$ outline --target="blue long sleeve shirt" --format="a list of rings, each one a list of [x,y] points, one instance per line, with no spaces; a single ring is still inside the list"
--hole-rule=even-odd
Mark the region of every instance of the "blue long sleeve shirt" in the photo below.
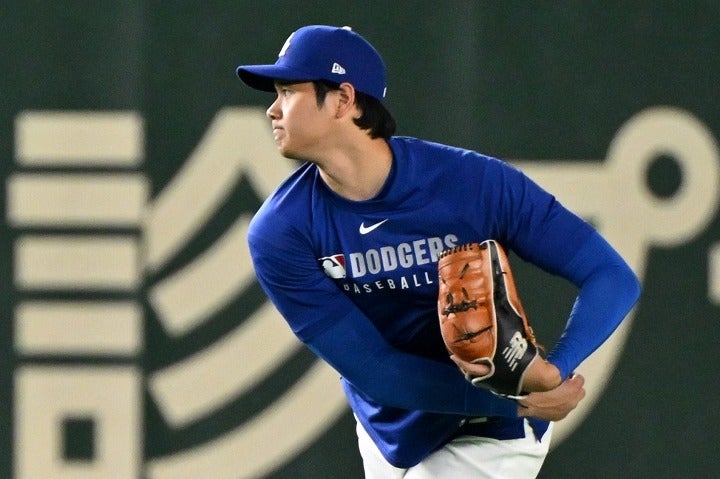
[[[409,468],[453,438],[465,417],[485,416],[522,432],[515,403],[469,385],[450,360],[440,337],[437,313],[437,258],[442,250],[466,243],[495,239],[522,258],[550,273],[564,277],[578,287],[578,295],[563,334],[547,356],[565,378],[613,332],[639,297],[639,282],[626,263],[589,224],[562,206],[556,199],[515,168],[499,160],[475,152],[406,137],[392,137],[389,142],[393,155],[392,169],[382,190],[376,197],[366,201],[350,201],[334,193],[320,177],[316,166],[307,162],[294,172],[265,202],[251,222],[248,239],[258,281],[299,339],[340,373],[351,409],[388,461],[398,467]]]

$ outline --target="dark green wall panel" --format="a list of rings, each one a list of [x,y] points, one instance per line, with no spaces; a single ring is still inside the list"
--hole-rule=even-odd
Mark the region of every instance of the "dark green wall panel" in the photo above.
[[[141,226],[97,229],[13,223],[9,217],[9,184],[25,174],[130,173],[141,175],[150,184],[149,201],[167,191],[220,112],[227,107],[266,107],[272,96],[244,88],[233,72],[238,63],[272,62],[289,32],[308,23],[350,25],[381,49],[388,67],[388,105],[397,118],[400,133],[468,147],[509,160],[522,159],[549,164],[572,160],[603,163],[621,126],[638,113],[652,107],[667,106],[691,113],[716,140],[720,135],[720,55],[720,3],[710,1],[666,2],[506,2],[474,1],[316,2],[186,1],[6,1],[0,6],[0,162],[3,217],[0,235],[0,477],[15,477],[17,417],[17,373],[20,369],[56,365],[105,368],[122,365],[141,372],[143,418],[138,476],[151,478],[148,465],[159,458],[210,441],[250,421],[304,375],[314,360],[306,351],[296,351],[288,368],[274,371],[253,388],[189,426],[168,425],[147,385],[153,373],[211,347],[248,319],[264,302],[257,284],[244,288],[192,334],[177,337],[167,332],[150,296],[156,286],[194,262],[230,229],[238,217],[256,210],[262,196],[251,176],[241,176],[220,200],[216,213],[188,236],[185,246],[159,269],[142,272],[142,284],[130,293],[62,292],[22,287],[18,280],[17,241],[34,235],[123,234],[142,239]],[[644,275],[644,291],[617,368],[591,414],[549,457],[540,478],[641,478],[716,477],[720,462],[716,449],[720,420],[713,406],[720,370],[714,355],[720,304],[720,258],[720,221],[716,213],[702,229],[678,244],[655,244],[648,253]],[[18,118],[28,111],[136,112],[142,120],[144,159],[133,168],[98,167],[28,166],[17,159]],[[101,299],[135,300],[144,310],[142,351],[130,356],[29,354],[18,345],[16,308],[31,301]],[[361,477],[361,466],[354,442],[354,421],[347,411],[328,432],[267,476],[273,478]],[[542,335],[551,337],[559,331],[574,291],[566,285],[524,265],[518,266],[524,300]],[[648,188],[667,203],[683,182],[683,172],[670,158],[648,173]]]

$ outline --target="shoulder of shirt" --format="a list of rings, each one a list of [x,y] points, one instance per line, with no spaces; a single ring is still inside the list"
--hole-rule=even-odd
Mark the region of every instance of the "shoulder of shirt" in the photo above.
[[[299,194],[302,191],[311,187],[314,183],[317,170],[317,167],[311,163],[303,163],[280,183],[275,189],[264,201],[264,207],[270,204],[274,204],[285,207],[292,207],[292,205],[288,204],[291,200],[291,196]]]
[[[457,161],[459,166],[464,164],[471,166],[476,162],[510,166],[509,164],[498,158],[467,148],[449,145],[433,141],[407,136],[395,136],[388,140],[395,154],[403,154],[419,158],[428,158],[434,160],[453,161]]]
[[[285,228],[290,228],[293,222],[288,219],[301,220],[303,206],[308,204],[302,197],[310,197],[315,176],[316,168],[312,163],[304,163],[288,176],[264,201],[253,217],[250,226],[251,231],[270,229],[269,231],[276,233]]]

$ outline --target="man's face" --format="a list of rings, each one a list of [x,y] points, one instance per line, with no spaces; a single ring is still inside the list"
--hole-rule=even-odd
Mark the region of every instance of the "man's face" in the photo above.
[[[321,157],[329,135],[333,120],[332,109],[327,107],[332,95],[328,94],[323,105],[318,106],[314,85],[310,82],[288,84],[276,84],[277,97],[267,110],[267,116],[272,120],[273,135],[277,148],[283,156],[294,159],[312,161]]]

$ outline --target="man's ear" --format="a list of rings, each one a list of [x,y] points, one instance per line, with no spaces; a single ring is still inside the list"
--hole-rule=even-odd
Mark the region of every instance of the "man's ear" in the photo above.
[[[336,91],[337,97],[335,105],[336,111],[336,116],[339,118],[348,114],[354,115],[356,107],[355,102],[355,88],[350,83],[344,82],[339,85],[339,89]]]

